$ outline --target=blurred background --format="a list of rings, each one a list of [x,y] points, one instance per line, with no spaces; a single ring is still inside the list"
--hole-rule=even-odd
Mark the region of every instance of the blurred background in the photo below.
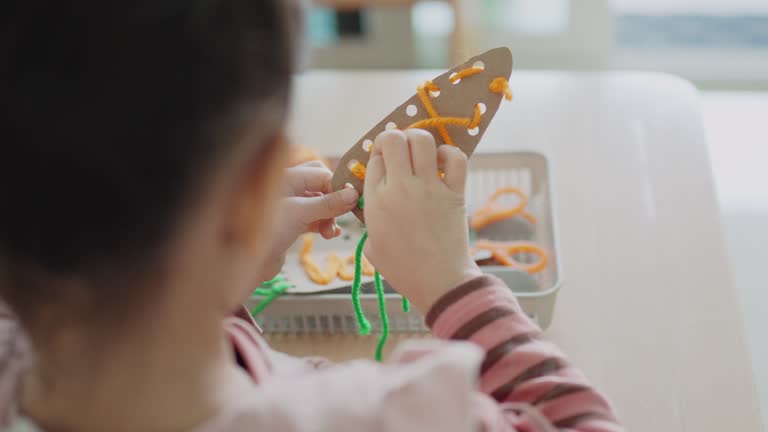
[[[487,48],[503,45],[513,47],[516,69],[625,69],[662,71],[677,74],[707,89],[768,89],[768,0],[410,0],[317,0],[310,20],[313,46],[311,68],[444,68]]]
[[[768,426],[768,312],[768,282],[763,270],[768,259],[768,89],[768,0],[316,0],[310,17],[311,43],[309,69],[381,69],[446,68],[486,49],[506,44],[513,50],[516,70],[608,71],[641,70],[674,74],[693,83],[700,91],[702,116],[733,278],[741,298],[743,314],[764,421]]]

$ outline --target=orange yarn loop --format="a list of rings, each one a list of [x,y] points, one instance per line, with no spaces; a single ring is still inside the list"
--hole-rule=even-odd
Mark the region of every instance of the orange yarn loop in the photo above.
[[[308,278],[315,283],[321,285],[326,285],[330,283],[338,277],[345,281],[350,281],[354,279],[354,271],[348,270],[348,264],[355,264],[355,257],[353,255],[344,260],[335,252],[330,252],[326,258],[326,269],[324,270],[315,262],[311,256],[314,240],[314,235],[308,234],[303,237],[303,243],[299,255],[301,263]],[[375,272],[374,268],[365,256],[363,256],[362,263],[362,273],[367,276],[373,276]]]
[[[483,240],[479,240],[475,246],[475,249],[480,249],[490,251],[494,259],[504,266],[524,271],[530,274],[534,274],[540,272],[545,269],[548,263],[548,255],[542,248],[534,244],[525,242],[498,242]],[[519,254],[533,254],[539,259],[533,263],[523,263],[514,257]]]
[[[312,249],[314,238],[312,235],[305,235],[303,239],[303,244],[299,254],[300,258],[300,262],[303,266],[306,273],[310,280],[321,285],[326,285],[336,278],[340,265],[340,258],[335,253],[328,256],[325,271],[312,259],[310,254]]]
[[[473,213],[470,219],[470,225],[475,231],[480,230],[494,223],[519,215],[523,217],[534,225],[537,221],[535,216],[526,210],[528,199],[526,195],[519,189],[512,187],[507,187],[499,189],[492,194],[485,206],[481,207]],[[509,194],[515,195],[519,197],[519,203],[513,207],[501,207],[495,204],[495,203],[501,196]]]

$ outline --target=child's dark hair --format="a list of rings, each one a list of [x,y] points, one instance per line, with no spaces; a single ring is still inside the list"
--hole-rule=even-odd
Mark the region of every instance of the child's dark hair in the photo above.
[[[74,0],[4,1],[0,27],[0,104],[4,104],[0,153],[0,295],[20,316],[33,309],[38,301],[58,302],[69,296],[86,296],[95,305],[103,298],[117,301],[130,295],[117,284],[101,284],[85,293],[60,292],[63,288],[49,287],[42,276],[65,279],[93,275],[121,279],[115,269],[141,267],[161,251],[182,211],[199,195],[201,186],[238,143],[236,138],[247,122],[260,136],[249,144],[267,146],[283,127],[296,55],[297,6],[287,0]]]

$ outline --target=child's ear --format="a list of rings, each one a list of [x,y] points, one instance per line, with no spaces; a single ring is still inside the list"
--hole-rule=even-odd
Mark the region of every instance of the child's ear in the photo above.
[[[287,140],[283,132],[270,138],[260,146],[258,151],[248,156],[248,160],[238,185],[235,190],[232,214],[227,233],[228,240],[235,243],[250,254],[256,255],[261,251],[267,250],[268,236],[273,217],[279,197],[280,185],[285,165],[287,161]]]

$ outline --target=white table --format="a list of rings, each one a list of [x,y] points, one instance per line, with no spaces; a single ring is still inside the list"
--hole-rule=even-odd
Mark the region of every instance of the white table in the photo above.
[[[741,316],[728,267],[695,89],[683,81],[666,75],[639,73],[591,74],[514,72],[511,82],[515,95],[514,103],[504,104],[477,151],[536,150],[549,157],[553,177],[565,281],[548,334],[593,381],[610,396],[630,431],[759,431],[760,423]],[[414,92],[416,85],[437,73],[429,72],[315,72],[299,78],[292,133],[299,143],[310,145],[327,154],[341,154],[378,121]],[[316,350],[336,358],[358,355],[370,342],[331,336],[319,336],[301,340],[274,340],[278,347],[301,355]]]

